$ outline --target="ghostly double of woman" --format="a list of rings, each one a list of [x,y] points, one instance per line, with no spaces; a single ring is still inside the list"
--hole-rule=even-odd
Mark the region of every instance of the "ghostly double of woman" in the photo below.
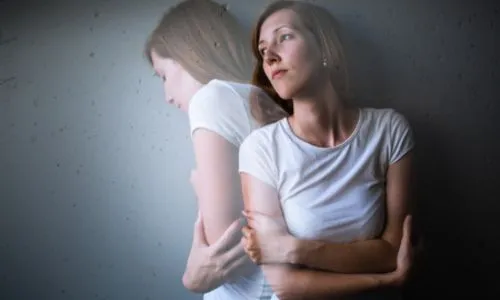
[[[320,7],[297,1],[281,1],[271,5],[261,16],[254,32],[253,45],[247,45],[248,35],[224,6],[209,0],[187,0],[173,7],[165,13],[147,41],[145,53],[158,76],[163,80],[166,101],[188,113],[196,163],[191,179],[198,199],[199,214],[183,281],[187,289],[204,294],[204,299],[328,298],[353,294],[383,286],[397,285],[404,280],[410,263],[408,257],[408,236],[402,233],[412,145],[410,129],[405,119],[393,110],[360,109],[352,107],[346,102],[347,80],[340,41],[332,29],[333,19],[329,13]],[[249,222],[241,242],[239,218],[243,209]],[[250,52],[252,48],[257,61],[252,79],[253,60]]]

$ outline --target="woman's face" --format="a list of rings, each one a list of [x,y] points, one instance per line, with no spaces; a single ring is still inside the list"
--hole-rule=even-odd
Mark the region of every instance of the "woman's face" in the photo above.
[[[288,9],[284,9],[271,14],[263,23],[260,29],[260,36],[258,49],[263,59],[263,69],[267,77],[276,91],[282,99],[290,99],[303,96],[314,91],[314,87],[318,84],[320,69],[323,60],[321,51],[312,33],[304,28],[295,12]]]
[[[189,102],[192,96],[201,88],[201,84],[197,81],[178,63],[172,59],[160,57],[153,49],[151,56],[154,70],[158,76],[162,79],[166,102],[174,105],[183,111],[187,111],[189,106]]]

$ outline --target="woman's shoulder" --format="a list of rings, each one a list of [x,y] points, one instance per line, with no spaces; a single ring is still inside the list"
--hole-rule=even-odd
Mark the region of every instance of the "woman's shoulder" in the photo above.
[[[190,111],[203,111],[216,109],[220,112],[234,112],[242,107],[241,103],[244,102],[243,95],[236,90],[231,85],[224,81],[218,80],[211,80],[195,93],[190,102]]]
[[[194,95],[193,100],[211,98],[218,99],[222,98],[219,96],[226,96],[230,95],[234,96],[238,95],[230,85],[223,81],[217,80],[212,80],[206,84]]]
[[[265,125],[255,129],[246,137],[242,145],[245,147],[258,148],[263,150],[266,149],[269,151],[273,148],[277,147],[279,143],[280,137],[285,133],[283,130],[283,126],[282,122],[286,121],[284,119]]]
[[[206,84],[205,88],[209,90],[215,91],[230,92],[238,95],[244,97],[248,95],[250,91],[256,88],[252,84],[248,83],[243,83],[218,79],[214,79]]]
[[[407,119],[402,113],[397,110],[393,108],[384,108],[363,107],[361,110],[363,117],[364,121],[367,122],[372,123],[372,125],[387,126],[391,126],[391,124],[395,124],[408,123]]]

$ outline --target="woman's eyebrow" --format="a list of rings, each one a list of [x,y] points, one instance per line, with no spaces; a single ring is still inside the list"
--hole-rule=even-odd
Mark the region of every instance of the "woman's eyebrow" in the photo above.
[[[274,34],[278,31],[284,28],[294,29],[294,27],[292,25],[288,24],[283,24],[285,25],[281,25],[274,29],[272,32]],[[265,40],[260,40],[258,44],[259,45],[263,43],[264,41]]]

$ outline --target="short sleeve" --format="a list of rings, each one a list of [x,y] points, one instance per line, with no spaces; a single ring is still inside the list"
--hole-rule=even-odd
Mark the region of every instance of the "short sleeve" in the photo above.
[[[203,128],[215,132],[237,147],[239,147],[243,140],[249,134],[249,118],[244,106],[240,95],[227,86],[220,83],[210,82],[195,94],[191,100],[189,106],[189,117],[191,137],[197,129]]]
[[[415,145],[414,136],[412,129],[408,121],[401,113],[392,110],[391,119],[390,117],[389,144],[390,142],[389,164],[392,164],[398,161],[405,155],[413,149]]]
[[[239,173],[246,173],[275,188],[277,187],[277,178],[276,165],[272,158],[272,142],[259,133],[260,129],[258,129],[247,137],[240,147],[239,152]]]

